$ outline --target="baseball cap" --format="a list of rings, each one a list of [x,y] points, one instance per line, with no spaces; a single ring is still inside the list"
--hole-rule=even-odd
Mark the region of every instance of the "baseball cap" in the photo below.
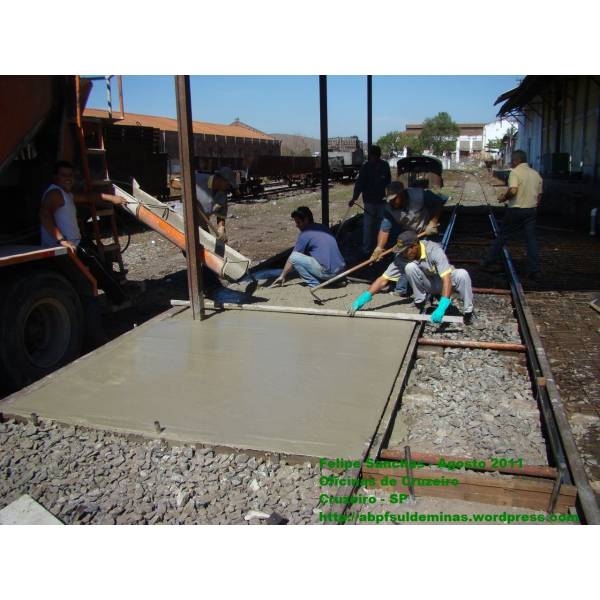
[[[401,181],[392,181],[389,185],[387,189],[387,193],[386,200],[390,200],[403,192],[405,188]]]
[[[235,174],[231,168],[226,166],[222,166],[215,173],[227,181],[235,190],[238,186]]]
[[[403,232],[398,236],[396,244],[396,250],[401,253],[402,253],[417,242],[418,239],[416,231],[408,230]]]

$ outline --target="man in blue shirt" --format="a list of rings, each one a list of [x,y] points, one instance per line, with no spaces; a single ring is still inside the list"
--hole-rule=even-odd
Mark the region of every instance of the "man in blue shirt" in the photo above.
[[[345,262],[334,237],[326,226],[314,222],[313,214],[308,207],[302,206],[292,212],[291,216],[300,232],[296,244],[279,277],[273,282],[272,287],[283,284],[285,279],[292,269],[295,269],[299,276],[311,287],[315,287],[324,281],[333,277],[345,269]]]
[[[370,254],[375,244],[377,234],[384,212],[386,187],[391,183],[391,171],[388,163],[381,159],[381,149],[377,146],[372,146],[369,153],[368,161],[361,166],[349,206],[353,206],[362,192],[364,204],[362,249],[365,255]]]

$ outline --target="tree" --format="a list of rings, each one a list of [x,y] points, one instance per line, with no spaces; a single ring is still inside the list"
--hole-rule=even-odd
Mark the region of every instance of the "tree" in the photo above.
[[[491,150],[498,150],[502,149],[503,145],[503,138],[495,138],[489,140],[486,146],[486,150],[490,151]]]
[[[434,117],[425,119],[420,136],[420,140],[424,147],[430,149],[434,155],[441,156],[446,152],[453,151],[456,147],[456,140],[460,133],[459,127],[446,112],[440,112]]]
[[[395,130],[387,133],[378,139],[376,145],[380,146],[382,151],[382,156],[402,153],[404,147],[409,147],[414,154],[421,154],[423,147],[418,136],[408,134],[405,132]]]

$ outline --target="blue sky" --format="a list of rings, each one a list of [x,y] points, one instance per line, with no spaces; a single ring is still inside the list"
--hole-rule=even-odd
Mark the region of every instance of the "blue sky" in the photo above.
[[[229,123],[238,117],[243,121],[265,132],[291,133],[319,137],[319,115],[318,76],[230,76],[192,76],[191,81],[193,119],[218,123]],[[501,93],[516,86],[521,76],[373,76],[373,134],[375,139],[394,129],[403,130],[406,123],[418,122],[446,110],[456,122],[490,122],[497,111],[492,104]],[[328,76],[329,136],[357,135],[366,141],[366,76]],[[125,112],[176,117],[174,82],[173,76],[123,76]],[[106,96],[103,82],[97,81],[87,106],[106,108]],[[112,99],[116,105],[116,93]]]

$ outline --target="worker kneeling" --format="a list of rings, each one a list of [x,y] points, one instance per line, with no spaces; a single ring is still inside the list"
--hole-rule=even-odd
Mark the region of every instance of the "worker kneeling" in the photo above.
[[[341,254],[335,238],[326,226],[314,222],[313,214],[308,207],[302,206],[292,212],[291,216],[300,232],[295,246],[283,269],[282,273],[273,283],[271,287],[283,284],[290,271],[294,269],[305,283],[310,287],[316,287],[323,281],[330,279],[344,270],[345,266],[344,258]]]
[[[395,248],[396,252],[395,259],[381,276],[364,292],[353,303],[349,313],[351,315],[368,303],[374,295],[386,287],[390,281],[397,281],[402,274],[402,270],[397,263],[403,265],[409,261],[404,268],[406,276],[413,289],[415,305],[422,313],[428,294],[442,294],[436,310],[431,314],[431,322],[440,323],[451,302],[451,294],[454,289],[462,298],[465,324],[471,324],[473,313],[473,297],[470,276],[465,269],[454,269],[449,263],[445,253],[441,246],[428,240],[419,241],[415,231],[406,231],[399,235]]]

